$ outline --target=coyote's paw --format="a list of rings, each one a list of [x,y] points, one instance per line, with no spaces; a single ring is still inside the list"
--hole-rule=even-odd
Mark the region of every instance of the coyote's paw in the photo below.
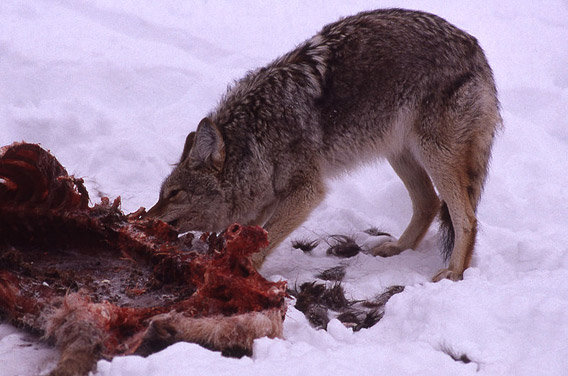
[[[376,255],[374,256],[388,257],[400,254],[401,252],[405,250],[405,248],[399,246],[397,242],[391,241],[387,241],[374,248],[371,250],[371,254]]]
[[[458,281],[463,279],[463,275],[462,273],[458,273],[452,270],[448,269],[441,269],[432,279],[433,282],[437,282],[443,279],[448,279],[454,281]]]

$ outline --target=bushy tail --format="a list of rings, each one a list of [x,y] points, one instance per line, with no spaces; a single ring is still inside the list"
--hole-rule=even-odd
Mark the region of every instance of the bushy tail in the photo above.
[[[448,207],[446,202],[442,201],[439,216],[439,235],[441,247],[441,252],[445,263],[449,261],[454,246],[455,238],[455,234],[454,229]]]

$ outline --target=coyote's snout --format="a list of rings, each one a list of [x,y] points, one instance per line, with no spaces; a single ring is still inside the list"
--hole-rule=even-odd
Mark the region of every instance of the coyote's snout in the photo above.
[[[182,230],[219,231],[234,222],[265,225],[272,244],[257,260],[260,265],[265,256],[305,219],[325,196],[324,180],[379,156],[385,157],[406,186],[413,204],[413,215],[407,228],[397,241],[385,243],[373,250],[376,255],[391,256],[418,245],[438,212],[440,216],[445,251],[450,264],[433,277],[435,281],[445,278],[458,280],[471,261],[477,229],[476,211],[486,176],[494,136],[501,123],[495,85],[490,67],[476,39],[435,15],[413,11],[392,9],[364,12],[328,25],[321,32],[265,67],[249,73],[229,89],[219,104],[187,138],[180,162],[162,185],[159,201],[148,213],[176,225]]]

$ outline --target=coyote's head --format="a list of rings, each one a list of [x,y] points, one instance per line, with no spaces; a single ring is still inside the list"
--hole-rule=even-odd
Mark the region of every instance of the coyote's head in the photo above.
[[[147,213],[148,217],[160,219],[176,227],[181,231],[199,230],[204,231],[219,231],[231,223],[230,212],[231,207],[229,193],[223,189],[221,178],[225,156],[225,148],[222,136],[215,124],[209,119],[205,117],[199,124],[196,132],[192,132],[187,136],[184,149],[179,163],[162,184],[158,201]]]

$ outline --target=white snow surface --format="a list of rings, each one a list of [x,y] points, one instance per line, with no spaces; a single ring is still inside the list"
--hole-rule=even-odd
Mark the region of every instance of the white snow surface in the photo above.
[[[291,286],[314,279],[314,275],[331,266],[347,265],[347,274],[343,284],[350,299],[370,298],[396,283],[407,287],[387,303],[384,318],[374,327],[355,332],[332,320],[327,331],[313,329],[291,302],[285,319],[284,339],[257,339],[252,358],[230,359],[192,344],[179,343],[148,357],[129,356],[99,361],[96,376],[189,375],[567,375],[568,367],[568,1],[413,1],[225,1],[1,0],[0,5],[0,146],[23,140],[48,148],[73,175],[85,178],[94,203],[101,196],[122,196],[125,213],[155,203],[161,183],[181,154],[185,137],[217,102],[229,83],[284,53],[340,17],[379,7],[404,7],[434,12],[476,36],[485,50],[496,77],[505,125],[495,144],[490,175],[478,214],[481,226],[471,268],[466,271],[463,281],[431,283],[430,279],[442,265],[434,225],[419,248],[391,258],[377,258],[364,254],[343,261],[325,255],[325,241],[309,255],[291,247],[292,239],[324,240],[331,234],[354,235],[361,243],[370,240],[362,231],[372,226],[399,236],[411,216],[411,205],[403,184],[385,162],[371,165],[329,183],[329,196],[269,258],[260,272],[271,280],[286,279]],[[59,352],[4,322],[0,326],[0,375],[45,375],[54,367]],[[468,364],[458,362],[442,351],[446,348],[473,361]]]

